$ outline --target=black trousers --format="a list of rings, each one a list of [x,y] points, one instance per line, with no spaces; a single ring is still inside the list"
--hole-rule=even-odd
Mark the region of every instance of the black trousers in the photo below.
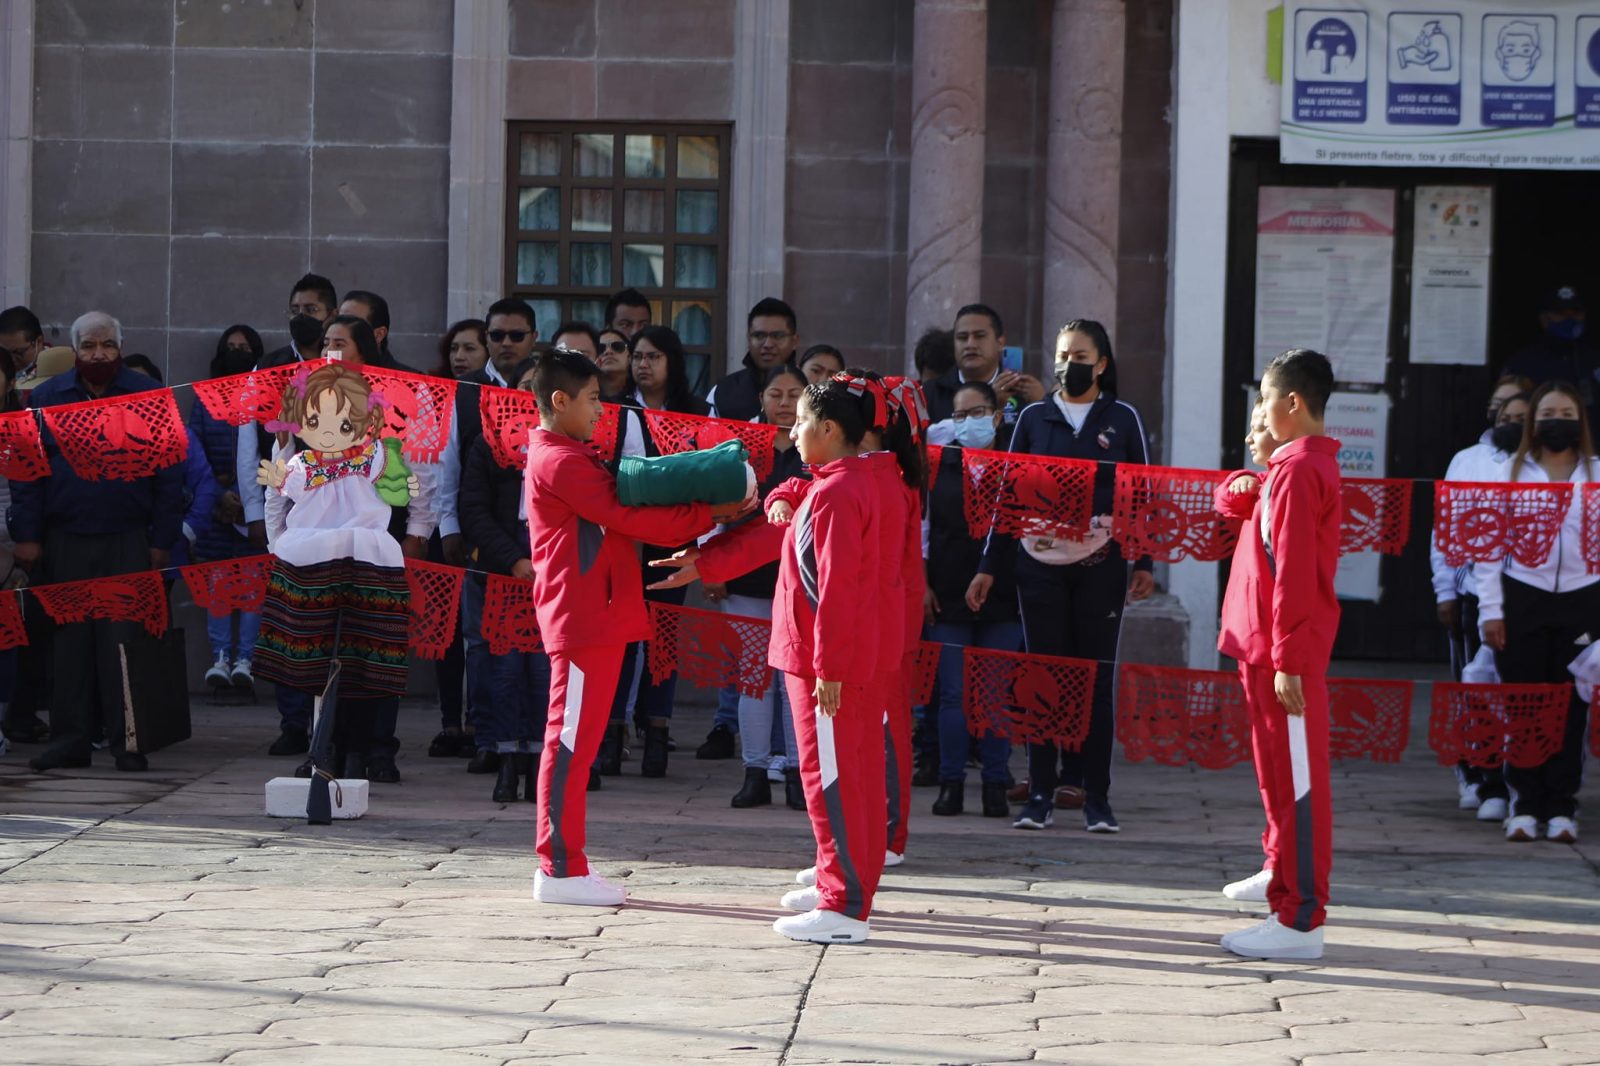
[[[1571,592],[1547,592],[1502,575],[1507,646],[1495,658],[1504,683],[1564,683],[1572,690],[1559,752],[1540,766],[1531,768],[1505,767],[1504,778],[1510,792],[1512,816],[1531,815],[1542,822],[1557,816],[1574,817],[1577,811],[1577,794],[1581,786],[1584,742],[1589,706],[1578,697],[1568,665],[1587,645],[1577,643],[1586,634],[1589,640],[1600,639],[1600,582]]]
[[[91,621],[61,625],[55,630],[52,652],[51,750],[87,756],[95,739],[102,733],[114,753],[123,753],[125,728],[119,645],[137,637],[143,627],[133,622]],[[54,583],[148,571],[151,564],[147,534],[142,530],[100,535],[81,535],[48,529],[43,540],[45,580]]]
[[[1054,744],[1029,744],[1029,770],[1033,795],[1051,796],[1059,783],[1082,787],[1089,796],[1102,799],[1109,795],[1114,736],[1114,668],[1128,584],[1128,566],[1113,541],[1109,554],[1099,562],[1054,566],[1038,563],[1019,548],[1016,572],[1026,652],[1098,660],[1088,735],[1078,752],[1063,752]]]

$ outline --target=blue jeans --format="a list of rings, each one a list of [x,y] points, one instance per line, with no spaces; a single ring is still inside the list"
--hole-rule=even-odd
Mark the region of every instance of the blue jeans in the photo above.
[[[936,623],[928,629],[928,639],[943,644],[936,674],[940,758],[939,773],[941,782],[965,782],[970,737],[965,719],[963,693],[963,648],[972,647],[1011,652],[1020,650],[1023,637],[1021,622],[969,622],[965,623]],[[1010,746],[1005,738],[987,736],[977,739],[982,783],[1007,783]]]
[[[213,657],[223,657],[232,662],[251,659],[261,624],[261,614],[257,612],[236,611],[220,617],[207,613],[206,629]],[[238,620],[237,639],[234,635],[234,618]]]
[[[714,719],[714,726],[724,726],[731,732],[738,732],[740,728],[739,721],[740,694],[736,684],[724,687],[719,693],[717,710]]]
[[[551,671],[549,658],[545,653],[514,652],[490,657],[491,697],[486,704],[475,704],[476,724],[475,741],[477,748],[504,752],[532,752],[540,750],[548,714]]]
[[[492,657],[481,633],[482,616],[487,586],[481,576],[468,573],[463,580],[460,624],[466,685],[467,717],[476,732],[479,718],[493,702]],[[479,749],[493,746],[478,742]]]
[[[737,710],[742,759],[746,768],[768,768],[774,755],[782,754],[793,760],[798,757],[792,714],[788,702],[784,676],[780,671],[770,670],[767,691],[760,697],[739,696]],[[728,596],[722,605],[724,613],[737,616],[771,619],[772,600],[734,594]]]

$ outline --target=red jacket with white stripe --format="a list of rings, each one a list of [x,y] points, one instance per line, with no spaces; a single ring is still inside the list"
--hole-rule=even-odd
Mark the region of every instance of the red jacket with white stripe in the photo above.
[[[1218,650],[1243,662],[1295,675],[1326,673],[1341,610],[1334,591],[1334,573],[1338,561],[1342,503],[1337,455],[1340,443],[1326,436],[1309,436],[1282,445],[1269,460],[1269,471],[1237,543],[1222,612]],[[1238,497],[1224,498],[1232,476],[1215,493],[1218,512],[1237,518],[1245,502]]]
[[[588,443],[542,429],[531,432],[524,487],[533,571],[535,610],[544,646],[552,652],[574,647],[623,644],[649,638],[650,631],[635,540],[670,547],[693,539],[714,526],[709,505],[702,503],[668,506],[626,507],[618,500],[615,481]]]

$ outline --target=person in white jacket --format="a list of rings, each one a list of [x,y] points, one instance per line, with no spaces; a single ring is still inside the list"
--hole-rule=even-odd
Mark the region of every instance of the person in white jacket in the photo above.
[[[1526,566],[1509,556],[1498,563],[1475,566],[1482,641],[1494,651],[1499,674],[1505,683],[1571,683],[1567,665],[1600,634],[1600,576],[1589,572],[1582,553],[1582,486],[1600,471],[1582,398],[1573,384],[1549,382],[1534,392],[1532,429],[1504,468],[1506,481],[1535,483],[1572,482],[1576,491],[1547,559],[1537,567]],[[1536,840],[1542,823],[1547,839],[1568,844],[1577,841],[1577,794],[1581,786],[1583,753],[1588,707],[1573,690],[1563,725],[1561,748],[1539,767],[1505,767],[1504,774],[1511,798],[1505,836],[1512,841]]]
[[[1447,635],[1453,676],[1459,681],[1494,680],[1493,654],[1478,641],[1478,605],[1471,564],[1453,568],[1446,563],[1435,532],[1429,550],[1439,620]],[[1526,380],[1512,376],[1498,382],[1490,398],[1490,426],[1475,443],[1459,451],[1450,462],[1443,480],[1451,482],[1475,482],[1503,480],[1502,467],[1521,445],[1531,408],[1527,391],[1511,391]],[[1463,762],[1456,767],[1459,807],[1475,810],[1480,821],[1502,822],[1507,815],[1508,795],[1500,771],[1472,767]]]

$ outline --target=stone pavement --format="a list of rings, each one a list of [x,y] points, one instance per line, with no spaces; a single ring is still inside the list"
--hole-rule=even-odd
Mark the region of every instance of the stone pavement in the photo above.
[[[810,852],[804,816],[781,808],[732,810],[740,768],[676,755],[666,780],[609,779],[591,808],[593,852],[603,873],[625,877],[633,897],[619,912],[542,907],[530,901],[532,805],[489,803],[490,780],[418,754],[433,730],[425,708],[407,708],[401,786],[375,786],[367,819],[318,828],[262,816],[262,781],[294,764],[260,755],[271,735],[268,710],[196,711],[197,740],[156,756],[147,776],[95,770],[30,776],[25,746],[0,761],[0,1063],[56,1065],[483,1066],[564,1059],[622,1063],[976,1063],[1435,1064],[1477,1062],[1547,1066],[1600,1061],[1600,831],[1580,846],[1508,844],[1455,808],[1453,782],[1425,750],[1421,690],[1411,753],[1402,765],[1343,764],[1336,768],[1338,847],[1327,955],[1315,964],[1270,964],[1232,959],[1215,942],[1258,909],[1224,901],[1218,887],[1257,868],[1260,810],[1248,767],[1218,772],[1139,765],[1119,767],[1115,798],[1124,833],[1091,838],[1069,814],[1050,831],[1028,834],[977,816],[933,819],[918,789],[908,863],[887,875],[867,945],[822,947],[787,943],[770,931],[778,897]],[[704,735],[706,712],[693,711],[675,729],[685,749]]]

